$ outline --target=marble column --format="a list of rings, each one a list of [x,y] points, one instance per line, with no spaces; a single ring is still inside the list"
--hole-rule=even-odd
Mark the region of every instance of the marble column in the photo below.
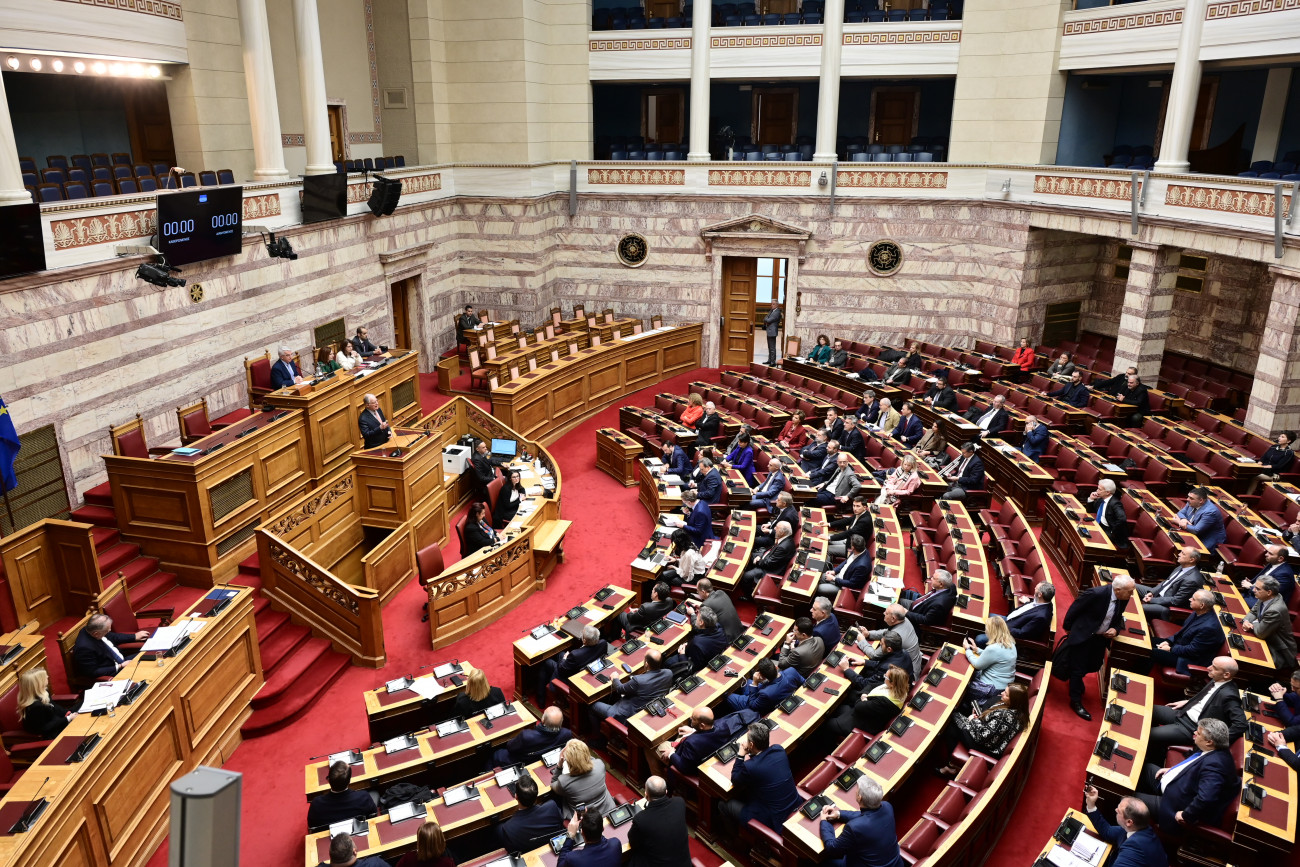
[[[15,136],[10,115],[2,76],[0,76],[0,206],[32,202],[32,196],[24,187]]]
[[[293,0],[293,8],[302,102],[306,151],[306,175],[335,173],[336,169],[332,162],[323,56],[320,37],[319,18],[316,0]]]
[[[1137,367],[1139,376],[1147,386],[1154,386],[1159,373],[1169,329],[1174,298],[1178,251],[1132,241],[1126,242],[1133,250],[1119,326],[1113,368],[1119,372],[1130,366]]]
[[[826,0],[824,15],[815,144],[814,162],[830,163],[837,159],[836,146],[840,92],[840,71],[843,41],[844,9],[844,0]]]
[[[1257,362],[1254,381],[1247,407],[1246,427],[1262,435],[1270,435],[1283,430],[1295,430],[1300,424],[1300,271],[1274,267],[1270,270],[1274,277],[1273,289]]]
[[[1188,154],[1190,147],[1190,138],[1199,96],[1202,66],[1200,58],[1201,38],[1206,12],[1206,0],[1186,0],[1164,123],[1159,155],[1154,167],[1156,171],[1185,172],[1189,169]]]
[[[246,84],[248,95],[255,166],[253,176],[257,181],[271,181],[289,178],[283,155],[283,149],[265,0],[239,0],[240,31]]]
[[[689,137],[687,159],[691,161],[708,161],[711,157],[709,148],[710,138],[710,47],[711,0],[695,0],[693,11],[691,52],[690,114]]]
[[[1269,70],[1261,106],[1260,117],[1250,162],[1279,159],[1281,155],[1277,154],[1292,76],[1292,69],[1288,67],[1276,67]]]

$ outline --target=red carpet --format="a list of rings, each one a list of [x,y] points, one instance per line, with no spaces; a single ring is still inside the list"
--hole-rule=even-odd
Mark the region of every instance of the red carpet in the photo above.
[[[563,479],[563,517],[575,522],[565,541],[566,562],[557,567],[544,590],[485,630],[438,652],[431,650],[427,624],[420,621],[424,595],[415,583],[405,589],[384,609],[385,642],[389,663],[384,670],[349,668],[308,713],[282,730],[242,743],[225,768],[244,774],[241,855],[244,864],[301,865],[307,803],[303,793],[303,767],[311,757],[368,743],[362,692],[432,662],[467,660],[484,669],[490,681],[509,690],[513,682],[512,643],[517,636],[608,583],[628,584],[630,562],[649,534],[652,521],[637,501],[637,489],[626,488],[595,468],[595,429],[617,424],[617,405],[584,422],[551,446]],[[1084,723],[1070,712],[1062,684],[1055,683],[1049,700],[1034,774],[1021,799],[1012,829],[993,851],[988,864],[1021,864],[1049,838],[1066,806],[1077,805],[1085,766],[1100,723]],[[901,836],[940,788],[938,779],[918,776],[898,800]],[[620,402],[648,405],[657,391],[683,392],[691,379],[717,379],[717,371],[694,371],[664,382]],[[432,375],[421,376],[421,391],[426,412],[447,399],[434,391]],[[1058,579],[1058,611],[1063,614],[1070,601]],[[149,864],[165,867],[165,843]],[[1090,707],[1097,710],[1095,677],[1089,688]],[[916,585],[916,573],[912,566],[910,583]]]

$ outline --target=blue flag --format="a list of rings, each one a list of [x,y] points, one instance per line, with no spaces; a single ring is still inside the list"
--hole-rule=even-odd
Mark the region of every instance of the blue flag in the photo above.
[[[0,493],[6,492],[17,487],[17,481],[14,468],[16,458],[21,446],[20,441],[8,409],[1,397],[0,400]]]

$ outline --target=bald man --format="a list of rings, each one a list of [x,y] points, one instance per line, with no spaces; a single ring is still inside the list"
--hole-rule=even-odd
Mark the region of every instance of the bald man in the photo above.
[[[1239,688],[1232,682],[1238,671],[1237,663],[1229,656],[1221,656],[1213,659],[1209,667],[1207,683],[1194,697],[1166,705],[1158,705],[1153,708],[1152,725],[1148,741],[1147,761],[1163,765],[1168,746],[1193,746],[1193,735],[1199,722],[1208,719],[1221,720],[1228,728],[1230,738],[1234,741],[1246,730],[1246,721]]]
[[[629,860],[631,867],[680,867],[691,863],[686,817],[686,805],[682,798],[668,795],[667,783],[661,776],[648,777],[645,786],[645,796],[642,809],[634,818],[628,834]]]
[[[563,725],[563,713],[558,707],[549,706],[544,711],[537,725],[522,732],[492,754],[492,764],[495,768],[513,764],[526,764],[539,760],[542,755],[558,746],[566,744],[573,736],[572,732]]]

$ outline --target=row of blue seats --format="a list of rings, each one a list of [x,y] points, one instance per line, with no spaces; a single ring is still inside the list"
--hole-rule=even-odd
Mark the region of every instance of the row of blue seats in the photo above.
[[[177,189],[177,180],[169,174],[156,177],[151,174],[119,177],[112,179],[97,178],[87,181],[44,182],[33,184],[27,182],[30,173],[24,173],[24,184],[35,202],[54,202],[112,196],[155,192],[160,189]],[[179,188],[234,184],[233,172],[227,169],[216,171],[205,170],[198,173],[188,172],[181,174]]]
[[[1150,155],[1135,156],[1131,157],[1124,155],[1114,156],[1109,166],[1111,168],[1128,168],[1133,169],[1148,170],[1152,168],[1154,164],[1154,156]]]
[[[392,157],[369,158],[341,161],[335,159],[334,164],[338,173],[348,173],[382,171],[395,168],[402,168],[406,165],[404,155],[399,155]]]
[[[81,168],[88,171],[95,167],[110,167],[116,165],[132,165],[134,161],[131,154],[123,152],[116,152],[111,154],[106,153],[84,154],[74,154],[70,157],[63,155],[50,155],[46,157],[47,167],[55,169]],[[35,159],[27,156],[19,156],[21,171],[34,173],[38,171]],[[164,164],[157,164],[163,166],[163,172],[171,167]]]
[[[1270,179],[1294,180],[1290,176],[1296,174],[1300,163],[1300,151],[1289,151],[1284,155],[1283,160],[1275,162],[1268,160],[1256,161],[1251,164],[1248,170],[1237,174],[1241,177],[1256,177]]]

